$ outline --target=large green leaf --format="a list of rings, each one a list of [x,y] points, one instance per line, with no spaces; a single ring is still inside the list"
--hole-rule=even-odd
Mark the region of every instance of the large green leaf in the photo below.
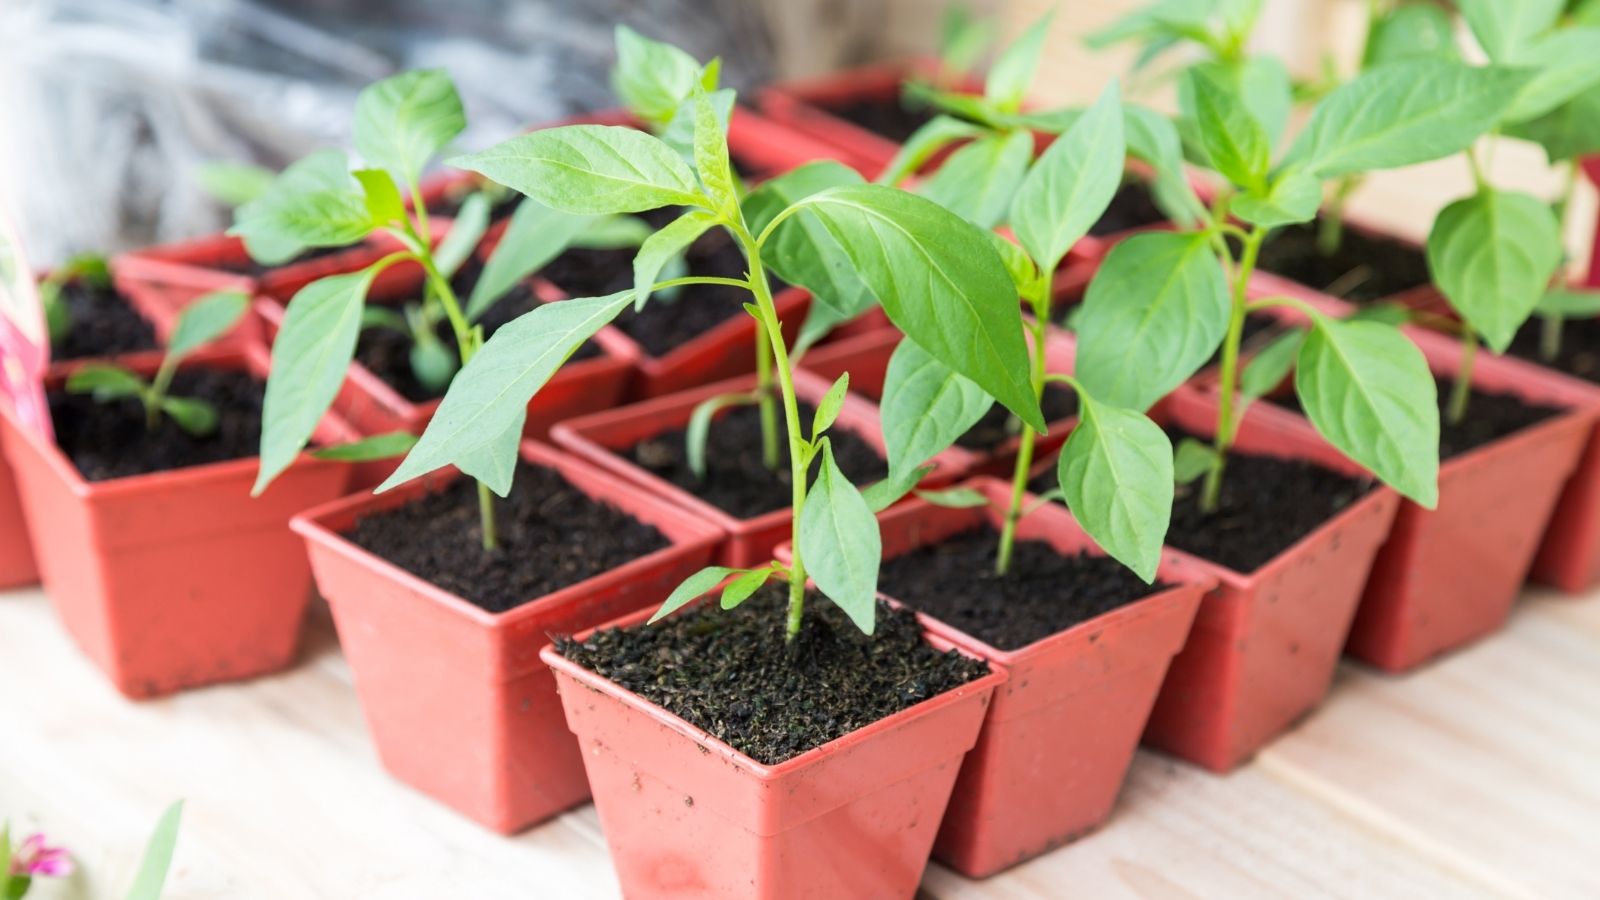
[[[656,132],[658,137],[688,160],[693,160],[696,125],[697,102],[692,95],[683,102],[674,118]],[[711,91],[708,96],[715,118],[722,132],[727,132],[736,98],[736,92],[730,89]]]
[[[625,25],[618,25],[615,29],[617,60],[611,74],[613,89],[629,110],[648,122],[664,124],[675,116],[681,103],[692,94],[701,74],[701,68],[697,60],[677,47],[647,38]]]
[[[1549,206],[1528,194],[1487,190],[1450,204],[1437,217],[1427,243],[1427,259],[1435,282],[1454,308],[1496,352],[1503,352],[1539,301],[1561,261],[1563,251],[1559,224]]]
[[[931,355],[977,384],[1041,433],[1046,427],[1030,382],[1028,349],[1023,335],[1014,286],[986,233],[924,198],[878,184],[833,188],[805,199],[806,208],[829,230],[895,325]]]
[[[1045,14],[1006,49],[991,68],[985,84],[985,98],[1001,111],[1012,112],[1020,108],[1036,71],[1046,35],[1053,19],[1053,14]]]
[[[466,313],[469,320],[475,320],[514,286],[558,257],[593,221],[592,217],[574,215],[554,210],[528,198],[519,204],[499,242],[487,262],[469,298]]]
[[[1034,137],[1024,130],[988,135],[957,150],[922,186],[919,193],[981,228],[993,228],[1003,221],[1033,159]]]
[[[863,632],[872,634],[875,624],[877,582],[881,556],[881,538],[876,518],[860,492],[842,473],[834,459],[831,444],[824,443],[821,465],[798,522],[798,547],[810,576],[819,589],[846,613]]]
[[[728,126],[726,118],[720,120],[709,96],[703,90],[694,93],[694,119],[693,156],[698,174],[706,192],[724,212],[731,213],[739,208],[739,191],[730,160],[726,131]]]
[[[1117,81],[1111,81],[1094,105],[1047,148],[1028,173],[1011,208],[1011,223],[1019,241],[1042,271],[1053,272],[1068,251],[1104,213],[1118,189],[1125,161],[1124,118]]]
[[[1456,46],[1450,14],[1440,7],[1424,2],[1407,2],[1396,7],[1373,23],[1363,54],[1362,69],[1418,57],[1458,59],[1460,54]]]
[[[763,263],[786,282],[806,288],[842,322],[870,308],[875,299],[834,237],[810,212],[802,210],[780,224],[762,247]],[[835,161],[816,161],[766,181],[746,196],[742,209],[750,228],[759,235],[780,212],[798,201],[829,188],[864,183],[858,172]]]
[[[341,246],[361,240],[377,225],[368,209],[366,194],[350,171],[343,152],[325,149],[309,155],[286,168],[259,197],[235,209],[235,221],[228,233],[242,237],[254,259],[265,265],[278,265],[310,246]]]
[[[957,141],[980,136],[986,133],[985,127],[952,116],[940,114],[917,129],[901,146],[889,165],[876,179],[880,183],[894,186],[909,175],[919,170],[939,151]]]
[[[369,163],[384,168],[401,184],[413,184],[429,160],[465,129],[466,119],[460,98],[450,77],[443,68],[405,72],[370,85],[358,95],[353,126],[353,140],[358,151]]]
[[[1323,178],[1415,164],[1461,152],[1502,118],[1528,78],[1527,73],[1496,67],[1474,67],[1446,59],[1426,58],[1380,66],[1335,89],[1318,106],[1288,156],[1306,172]]]
[[[249,298],[241,291],[223,290],[209,293],[196,300],[183,310],[167,342],[167,357],[182,358],[200,347],[217,339],[233,328],[248,310]]]
[[[1541,144],[1552,163],[1600,152],[1600,87],[1595,87],[1581,93],[1577,97],[1546,114],[1525,122],[1514,123],[1507,128],[1507,134]]]
[[[573,214],[590,215],[643,211],[670,205],[705,205],[693,172],[679,154],[663,141],[637,130],[620,126],[576,125],[539,130],[512,138],[481,152],[449,160],[451,165],[474,171],[521,192],[550,207]]]
[[[1293,84],[1288,70],[1277,57],[1268,55],[1248,57],[1236,65],[1231,72],[1234,85],[1247,110],[1261,125],[1268,139],[1269,148],[1276,147],[1284,133],[1293,103]]]
[[[508,428],[525,417],[528,401],[578,348],[633,301],[631,288],[605,297],[569,300],[541,305],[497,330],[456,377],[416,446],[392,475],[378,488],[380,492],[442,467],[469,458],[486,447],[497,447]]]
[[[459,455],[453,462],[462,473],[488,486],[497,496],[506,497],[512,485],[519,458],[519,449],[523,434],[526,413],[525,409],[514,416],[489,440]]]
[[[489,225],[490,199],[482,192],[473,192],[462,204],[458,213],[454,216],[448,232],[433,251],[434,262],[441,275],[447,279],[451,278],[473,254]]]
[[[1124,129],[1128,154],[1147,163],[1156,173],[1153,189],[1158,207],[1176,222],[1185,227],[1193,227],[1205,217],[1206,209],[1195,193],[1184,166],[1182,143],[1177,128],[1170,119],[1145,107],[1124,103]]]
[[[1163,430],[1141,413],[1102,404],[1080,390],[1079,422],[1062,449],[1056,472],[1068,507],[1085,531],[1107,552],[1148,582],[1154,580],[1171,514],[1174,492],[1174,456],[1171,442]]]
[[[1130,237],[1113,248],[1088,288],[1077,324],[1079,344],[1075,366],[1078,378],[1092,395],[1106,404],[1139,410],[1147,408],[1194,373],[1215,352],[1226,330],[1230,302],[1222,268],[1205,234],[1147,233]]]
[[[1520,122],[1540,116],[1551,111],[1600,83],[1600,26],[1595,27],[1561,29],[1538,39],[1524,52],[1518,64],[1533,69],[1533,76],[1522,89],[1506,118],[1509,122]]]
[[[934,456],[948,448],[979,421],[992,406],[993,400],[984,390],[929,355],[909,339],[902,339],[891,357],[886,371],[880,409],[882,428],[890,467],[889,481],[899,481]]]
[[[1248,188],[1262,185],[1271,166],[1271,145],[1265,129],[1245,105],[1238,89],[1208,68],[1196,66],[1185,73],[1189,111],[1198,128],[1198,135],[1211,167],[1237,185]]]
[[[1323,199],[1322,184],[1315,178],[1297,170],[1289,169],[1280,174],[1264,192],[1244,191],[1235,198],[1230,208],[1233,213],[1246,222],[1266,228],[1273,228],[1296,223],[1310,221],[1315,218]]]
[[[1564,7],[1566,0],[1457,0],[1456,4],[1480,44],[1493,61],[1508,63],[1514,61],[1538,37],[1554,26]]]
[[[1318,316],[1300,348],[1295,373],[1296,390],[1308,419],[1329,442],[1397,490],[1430,509],[1437,503],[1439,420],[1435,382],[1420,350],[1392,326],[1366,321],[1343,322]]]
[[[282,326],[272,347],[272,363],[264,398],[259,472],[252,493],[259,495],[275,477],[291,465],[310,438],[339,391],[355,351],[366,295],[380,269],[375,265],[358,272],[327,277],[311,283],[296,293],[288,305]]]

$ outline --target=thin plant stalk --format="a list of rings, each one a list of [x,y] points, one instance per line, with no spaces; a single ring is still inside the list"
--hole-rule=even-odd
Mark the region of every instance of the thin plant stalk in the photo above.
[[[1248,231],[1242,239],[1242,249],[1237,267],[1233,273],[1232,294],[1228,327],[1223,343],[1219,379],[1219,411],[1214,444],[1216,463],[1205,475],[1200,503],[1201,510],[1206,513],[1215,512],[1219,503],[1226,456],[1236,436],[1237,424],[1234,406],[1239,374],[1239,359],[1248,304],[1247,291],[1250,278],[1254,270],[1267,232],[1259,227]]]
[[[1549,313],[1542,316],[1539,353],[1544,362],[1553,362],[1559,354],[1562,341],[1564,318],[1560,313]],[[1568,220],[1578,182],[1579,167],[1576,161],[1569,161],[1562,193],[1554,205],[1554,209],[1563,240],[1568,232]],[[1558,269],[1558,278],[1563,274]]]
[[[756,348],[757,402],[760,416],[763,464],[770,470],[776,471],[780,466],[776,401],[773,395],[773,340],[765,327],[765,323],[761,323],[756,332]]]
[[[1024,423],[1021,430],[1018,454],[1013,473],[1010,498],[1004,517],[995,566],[995,573],[1002,576],[1008,573],[1013,553],[1017,527],[1023,515],[1023,502],[1035,452],[1037,433],[1031,426]],[[1049,293],[1047,289],[1033,292],[1028,298],[1033,314],[1032,321],[1028,324],[1034,352],[1031,361],[1030,381],[1036,401],[1041,400],[1046,381],[1046,343],[1048,331]]]
[[[1477,334],[1471,329],[1466,328],[1462,337],[1461,354],[1460,361],[1447,406],[1447,421],[1452,424],[1459,424],[1465,418],[1471,395],[1471,383],[1478,346]]]

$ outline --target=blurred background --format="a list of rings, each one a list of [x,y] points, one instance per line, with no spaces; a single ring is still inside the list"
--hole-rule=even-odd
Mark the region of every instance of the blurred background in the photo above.
[[[745,91],[768,80],[812,74],[863,61],[930,51],[946,0],[450,0],[0,0],[0,188],[36,263],[49,264],[77,251],[109,251],[221,229],[228,215],[197,183],[196,167],[210,160],[248,160],[276,168],[316,147],[345,143],[355,94],[365,83],[403,69],[437,65],[450,69],[465,99],[471,130],[461,137],[463,147],[482,147],[529,123],[613,104],[607,77],[615,22],[676,43],[702,58],[724,57],[724,82]],[[994,17],[1005,40],[1050,9],[1057,10],[1035,99],[1051,105],[1093,98],[1108,78],[1128,72],[1133,49],[1093,54],[1080,39],[1140,4],[1133,0],[966,0],[973,13]],[[1313,76],[1328,57],[1349,67],[1361,44],[1367,0],[1268,0],[1256,44],[1277,55],[1298,75]],[[1355,210],[1416,238],[1424,237],[1438,208],[1468,188],[1471,178],[1457,159],[1369,179],[1354,203]],[[1533,146],[1509,141],[1492,155],[1495,182],[1550,194],[1559,180]],[[1588,247],[1578,228],[1593,229],[1595,201],[1587,187],[1578,198],[1569,242],[1577,259],[1587,259]],[[1169,86],[1157,80],[1127,86],[1159,107],[1166,104]]]

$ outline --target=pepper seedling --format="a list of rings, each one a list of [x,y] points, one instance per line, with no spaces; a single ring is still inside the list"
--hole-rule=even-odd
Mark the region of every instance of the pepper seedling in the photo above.
[[[864,631],[873,630],[881,541],[872,508],[836,465],[828,434],[843,401],[847,380],[835,383],[809,423],[802,423],[793,382],[793,364],[767,278],[769,260],[780,259],[800,278],[850,277],[854,300],[878,298],[889,318],[941,362],[968,377],[1037,429],[1045,426],[1031,386],[1013,285],[987,234],[930,201],[887,186],[862,184],[858,175],[837,165],[815,164],[770,181],[741,200],[734,184],[725,129],[703,87],[695,91],[693,166],[663,139],[630,128],[581,125],[531,131],[480,153],[450,161],[572,215],[608,215],[679,206],[689,210],[644,243],[635,262],[635,287],[609,296],[565,301],[533,310],[499,330],[461,370],[415,448],[379,490],[386,490],[443,466],[491,459],[510,472],[515,444],[498,444],[493,437],[521,420],[521,410],[567,357],[622,310],[672,285],[721,284],[749,290],[752,300],[745,307],[768,337],[784,419],[793,492],[791,561],[738,570],[712,567],[695,574],[670,595],[657,617],[681,607],[726,578],[734,579],[721,595],[724,606],[735,606],[771,578],[788,581],[789,602],[785,631],[791,643],[801,628],[808,577]],[[749,270],[743,279],[694,276],[657,282],[658,261],[712,227],[724,228],[744,253]]]
[[[225,334],[236,325],[248,308],[248,298],[240,292],[222,291],[209,294],[195,301],[180,316],[168,341],[165,354],[154,377],[149,381],[125,368],[109,363],[89,364],[73,372],[67,379],[66,388],[70,393],[89,394],[98,402],[111,402],[131,397],[139,399],[145,411],[147,428],[154,432],[165,414],[187,433],[203,438],[216,430],[218,411],[204,400],[174,396],[169,393],[172,381],[182,361],[196,350]]]
[[[96,254],[80,254],[72,257],[54,269],[38,285],[38,295],[45,319],[50,343],[55,346],[66,340],[74,324],[72,314],[63,294],[63,289],[70,283],[79,282],[96,289],[109,288],[113,282],[108,262],[104,257]]]

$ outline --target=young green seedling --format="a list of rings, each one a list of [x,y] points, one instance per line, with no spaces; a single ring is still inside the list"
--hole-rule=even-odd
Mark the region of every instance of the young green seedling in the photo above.
[[[44,313],[49,338],[52,345],[59,344],[67,338],[74,324],[72,314],[63,295],[63,289],[70,283],[79,282],[96,289],[110,288],[112,281],[110,269],[105,257],[93,254],[81,254],[72,257],[40,281],[38,288],[39,300]]]
[[[741,201],[734,184],[725,133],[709,95],[695,90],[693,167],[664,140],[629,128],[579,125],[536,131],[453,161],[572,215],[606,215],[680,206],[689,210],[646,242],[636,262],[633,290],[539,307],[499,330],[462,369],[417,445],[380,492],[443,466],[491,459],[510,472],[516,449],[492,438],[520,420],[524,406],[571,353],[625,308],[675,284],[723,284],[748,290],[753,300],[745,306],[769,339],[785,424],[792,490],[792,560],[736,571],[716,567],[699,572],[672,593],[658,616],[679,608],[729,576],[736,578],[722,594],[723,605],[734,606],[772,577],[788,581],[789,604],[785,630],[791,641],[800,632],[808,577],[865,631],[872,631],[881,543],[872,508],[835,464],[828,434],[843,402],[847,380],[835,384],[809,423],[801,422],[791,360],[767,277],[769,261],[781,259],[797,283],[835,281],[851,283],[850,303],[877,296],[889,317],[943,363],[970,378],[1038,429],[1044,424],[1030,385],[1027,355],[1010,277],[985,234],[932,202],[888,187],[861,184],[859,177],[837,165],[815,164],[769,182]],[[654,261],[712,226],[725,229],[747,258],[746,278],[688,277],[657,283]],[[837,293],[825,292],[817,302],[845,303]]]
[[[131,397],[138,399],[145,408],[147,429],[155,432],[164,414],[187,433],[199,437],[207,436],[217,428],[218,412],[210,403],[199,399],[174,396],[169,393],[171,383],[182,361],[196,350],[230,331],[248,309],[248,298],[239,292],[223,291],[206,295],[193,303],[180,316],[168,341],[164,357],[153,379],[148,381],[123,367],[108,363],[89,364],[71,373],[66,384],[68,392],[91,394],[98,402],[110,402]]]

